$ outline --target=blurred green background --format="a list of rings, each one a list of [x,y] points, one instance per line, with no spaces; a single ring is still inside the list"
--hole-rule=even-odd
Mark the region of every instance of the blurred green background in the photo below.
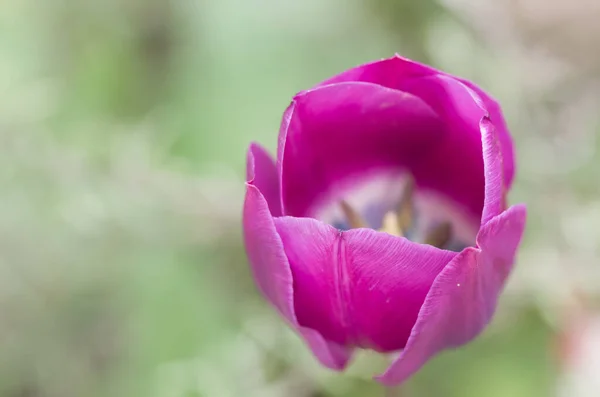
[[[597,81],[599,60],[595,50],[600,31],[589,15],[593,11],[585,0],[569,1],[569,19],[553,2],[466,0],[289,0],[4,0],[0,5],[0,396],[12,397],[131,396],[157,397],[320,396],[377,396],[546,397],[570,390],[572,346],[572,331],[574,307],[582,308],[582,319],[595,315],[592,308],[600,281],[597,259],[600,227]],[[511,201],[529,203],[529,226],[517,267],[492,326],[470,346],[440,355],[400,389],[386,391],[369,379],[386,365],[381,358],[364,354],[344,375],[323,370],[256,292],[249,273],[241,241],[240,221],[247,144],[254,139],[274,150],[280,118],[292,95],[344,69],[398,52],[478,82],[501,101],[517,143],[519,170]],[[572,291],[586,297],[573,303]]]

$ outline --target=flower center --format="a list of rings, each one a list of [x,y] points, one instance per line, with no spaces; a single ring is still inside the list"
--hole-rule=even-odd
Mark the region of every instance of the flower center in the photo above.
[[[395,209],[385,213],[381,221],[381,227],[377,230],[393,235],[401,237],[405,237],[417,242],[428,244],[436,247],[456,251],[462,250],[467,244],[456,240],[454,234],[452,223],[448,220],[438,221],[433,224],[424,225],[419,223],[415,203],[415,179],[408,175],[403,191]],[[370,227],[369,224],[359,212],[345,200],[340,200],[339,206],[350,228],[361,228]]]

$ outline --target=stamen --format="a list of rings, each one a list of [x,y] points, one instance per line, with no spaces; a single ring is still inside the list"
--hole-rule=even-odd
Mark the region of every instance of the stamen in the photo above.
[[[424,238],[417,237],[415,241],[431,245],[438,248],[443,248],[449,244],[453,238],[452,224],[447,221],[438,224],[427,232],[424,237],[420,232],[422,228],[415,224],[416,219],[415,215],[414,200],[416,186],[414,178],[410,175],[406,181],[403,192],[396,210],[389,211],[383,216],[380,232],[385,232],[393,236],[413,238],[413,237],[420,236]],[[358,228],[368,228],[369,226],[365,219],[345,200],[341,200],[339,203],[341,209],[347,221],[349,228],[353,229]]]
[[[366,222],[355,209],[351,207],[345,200],[340,201],[340,206],[351,228],[364,228],[368,227]]]
[[[397,213],[397,224],[400,230],[406,231],[412,226],[414,219],[414,213],[413,202],[415,187],[415,181],[413,177],[409,175],[407,180],[398,206]]]
[[[452,225],[448,222],[443,222],[434,228],[426,235],[424,243],[440,248],[441,248],[447,244],[451,240],[452,236]]]
[[[404,235],[403,231],[400,227],[398,223],[397,214],[393,212],[387,212],[383,218],[382,223],[382,227],[378,230],[392,235],[400,237]]]

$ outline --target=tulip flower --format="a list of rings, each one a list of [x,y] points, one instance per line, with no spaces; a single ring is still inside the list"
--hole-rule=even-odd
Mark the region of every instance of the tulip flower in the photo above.
[[[246,192],[243,214],[245,246],[256,283],[266,298],[299,334],[324,366],[342,371],[356,349],[369,349],[384,353],[398,353],[388,369],[376,378],[385,385],[400,384],[439,352],[465,344],[480,334],[493,316],[499,295],[510,273],[526,223],[525,205],[507,206],[506,197],[515,175],[513,144],[498,103],[475,84],[398,56],[353,68],[296,95],[282,117],[276,160],[255,143],[248,150]]]

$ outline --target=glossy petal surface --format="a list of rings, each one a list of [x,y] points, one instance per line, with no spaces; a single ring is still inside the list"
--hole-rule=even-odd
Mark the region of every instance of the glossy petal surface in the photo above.
[[[254,167],[254,171],[248,175],[253,177],[246,184],[246,195],[243,214],[244,241],[253,274],[259,288],[268,300],[305,339],[315,355],[324,365],[333,369],[342,369],[350,358],[350,350],[324,339],[317,331],[299,326],[294,309],[293,281],[289,263],[280,238],[276,231],[274,221],[265,198],[259,189],[254,183],[269,180],[268,175],[273,174],[267,163],[260,160],[264,167]],[[255,150],[250,149],[249,154],[249,164],[257,164],[260,162],[253,159]],[[266,175],[258,175],[264,171]]]
[[[489,113],[489,119],[496,129],[498,138],[501,148],[503,160],[503,167],[504,181],[507,189],[511,187],[515,174],[515,158],[513,141],[509,132],[508,127],[499,103],[495,99],[469,80],[459,79],[458,80],[475,92],[482,100]]]
[[[443,134],[443,125],[437,116],[424,102],[412,95],[373,84],[363,83],[343,83],[324,87],[298,94],[286,112],[280,135],[278,158],[284,215],[304,216],[316,200],[337,184],[354,176],[363,174],[372,170],[394,168],[415,168],[425,160],[427,152],[432,150]]]
[[[443,192],[464,205],[474,213],[481,213],[484,193],[483,186],[483,166],[481,154],[480,120],[485,117],[494,127],[503,157],[502,172],[506,187],[511,185],[514,175],[514,153],[512,141],[501,111],[496,101],[474,84],[402,57],[397,56],[378,61],[356,67],[323,82],[323,86],[352,81],[363,81],[410,93],[418,97],[428,104],[443,120],[447,130],[444,136],[444,142],[430,158],[429,167],[420,171],[424,174],[418,176],[422,182]]]
[[[486,115],[486,111],[479,106],[471,96],[466,87],[456,81],[441,75],[433,75],[425,77],[414,78],[403,83],[403,88],[414,93],[430,104],[445,122],[445,133],[441,143],[436,148],[422,168],[414,176],[424,184],[446,195],[467,208],[474,214],[481,214],[483,208],[485,176],[483,167],[482,144],[480,122]]]
[[[403,348],[413,326],[420,308],[435,278],[456,254],[369,229],[356,229],[343,232],[313,219],[284,217],[275,219],[275,224],[284,246],[293,273],[295,306],[298,322],[303,326],[318,330],[325,338],[339,344],[373,349],[386,352],[393,351]]]
[[[405,349],[390,367],[378,380],[390,385],[402,382],[415,372],[428,360],[437,353],[445,349],[462,345],[477,336],[489,322],[495,310],[498,297],[512,268],[514,258],[524,230],[526,218],[525,206],[519,205],[512,207],[489,222],[482,228],[478,236],[478,248],[468,248],[455,257],[437,277],[422,307]]]

